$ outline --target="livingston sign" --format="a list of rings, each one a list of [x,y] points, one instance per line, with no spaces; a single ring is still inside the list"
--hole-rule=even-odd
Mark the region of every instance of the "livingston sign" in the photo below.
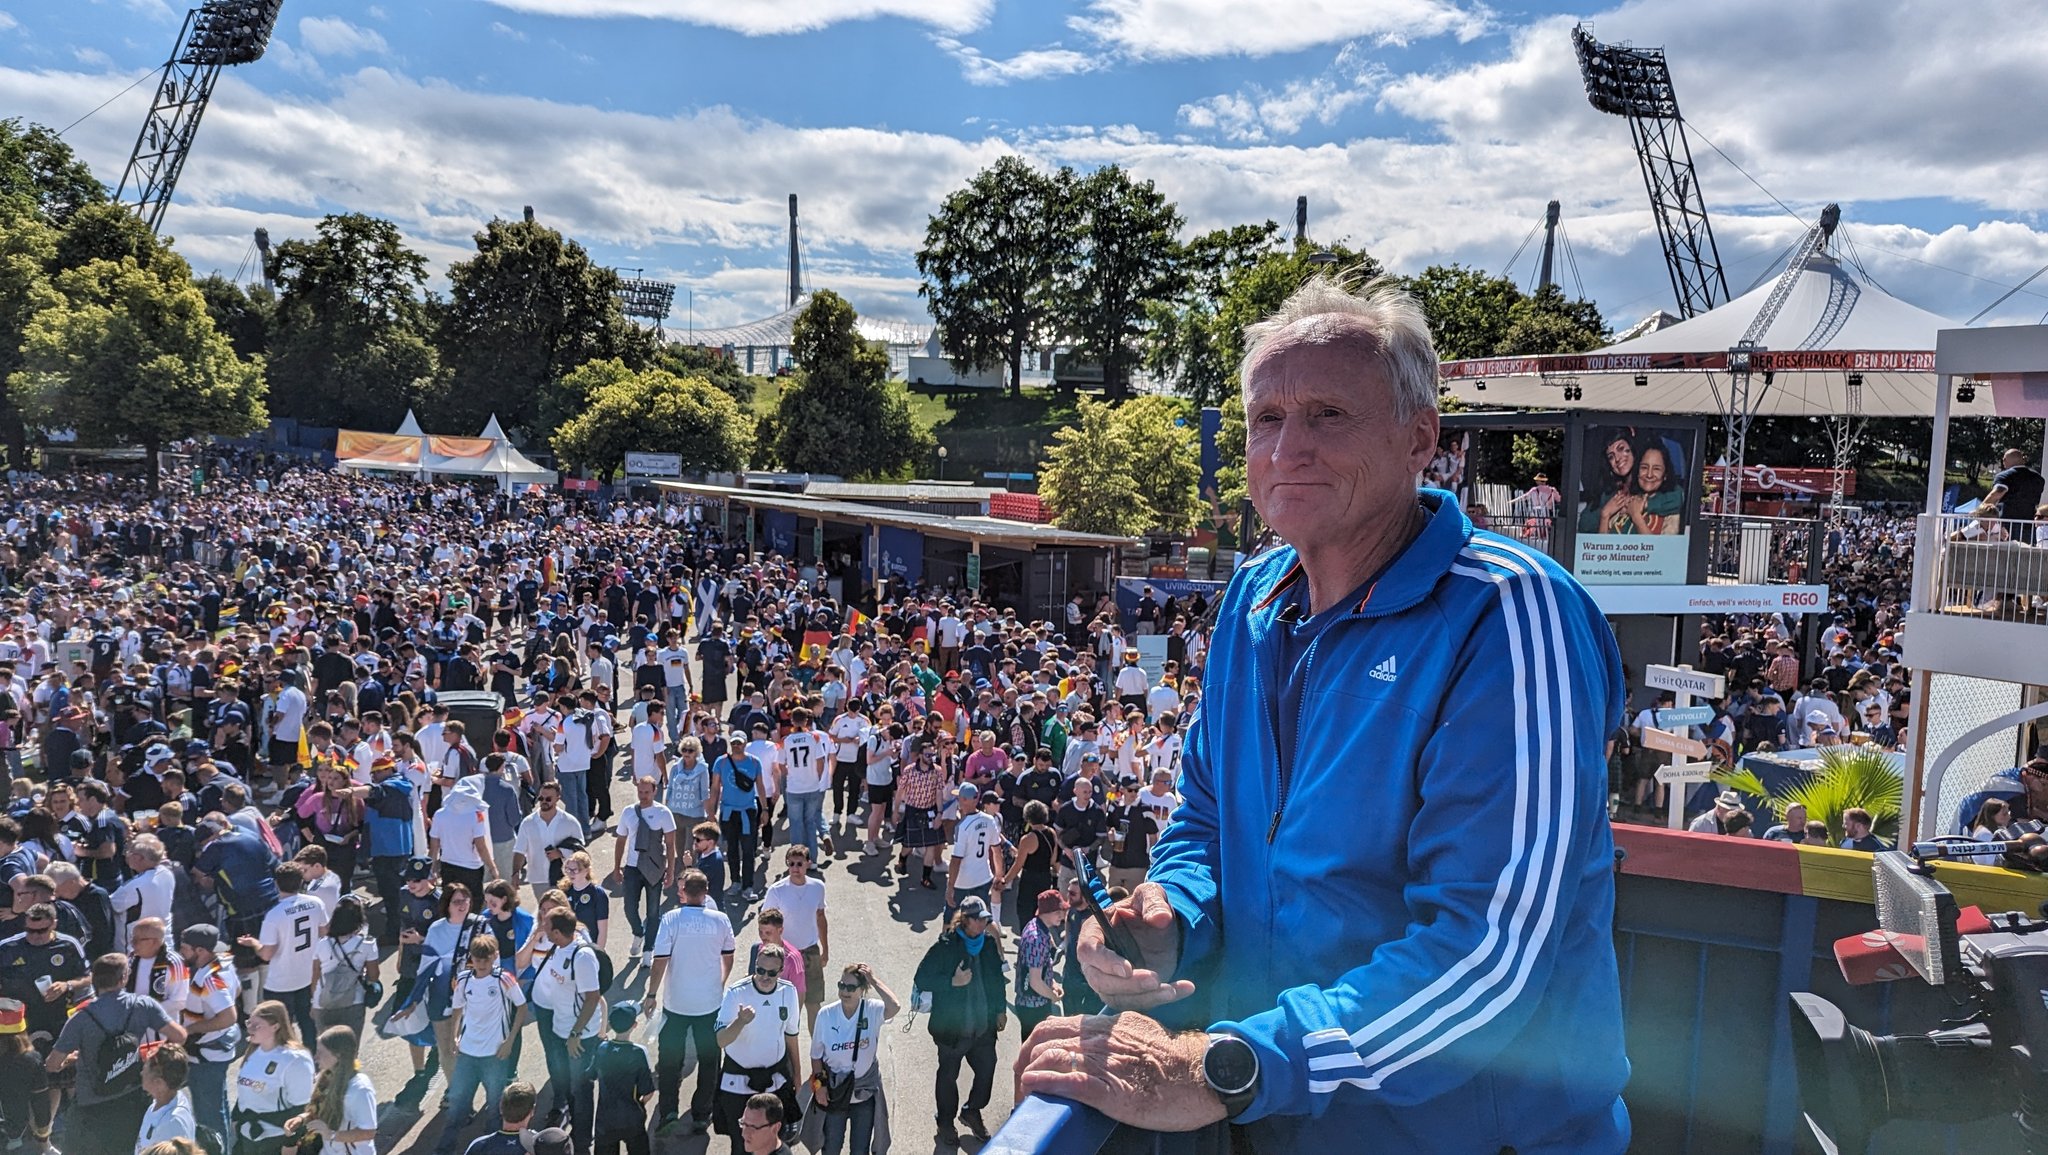
[[[1722,351],[1706,353],[1599,353],[1490,358],[1445,362],[1441,367],[1442,378],[1477,378],[1551,374],[1562,375],[1680,370],[1727,370],[1728,354]],[[1841,350],[1756,351],[1751,356],[1751,371],[1821,371],[1934,372],[1935,354],[1927,351]]]

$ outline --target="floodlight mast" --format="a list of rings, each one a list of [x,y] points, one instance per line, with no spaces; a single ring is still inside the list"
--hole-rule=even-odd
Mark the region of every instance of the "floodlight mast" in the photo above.
[[[207,0],[199,8],[189,11],[158,84],[154,100],[115,194],[117,202],[133,209],[155,234],[158,230],[221,72],[227,66],[252,63],[264,55],[283,0]]]
[[[1589,100],[1595,109],[1624,117],[1630,125],[1680,315],[1689,319],[1731,299],[1697,177],[1688,138],[1663,50],[1600,44],[1583,23],[1571,33]]]

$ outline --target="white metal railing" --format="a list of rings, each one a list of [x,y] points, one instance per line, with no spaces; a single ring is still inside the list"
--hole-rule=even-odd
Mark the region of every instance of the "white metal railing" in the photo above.
[[[2048,547],[2048,528],[2029,521],[1983,518],[1962,514],[1923,515],[1918,519],[1914,606],[1920,612],[1973,617],[2021,617],[2048,608]]]

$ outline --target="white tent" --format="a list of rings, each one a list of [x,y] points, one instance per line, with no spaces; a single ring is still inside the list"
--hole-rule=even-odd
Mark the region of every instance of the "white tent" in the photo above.
[[[489,418],[486,425],[477,436],[499,442],[504,442],[508,441],[497,416],[494,412]]]
[[[1862,378],[1861,415],[1926,417],[1935,413],[1935,333],[1955,323],[1893,297],[1823,252],[1807,260],[1776,318],[1757,341],[1766,351],[1754,354],[1751,390],[1756,413],[1765,416],[1821,416],[1850,413],[1847,377],[1853,372]],[[1702,315],[1649,331],[1590,354],[1475,359],[1444,363],[1441,379],[1452,395],[1473,406],[1715,414],[1726,412],[1728,350],[1743,338],[1779,280],[1774,277],[1750,292]],[[1958,406],[1957,415],[1994,415],[1991,393],[1986,389],[1974,403]],[[1571,380],[1583,390],[1578,400],[1565,400],[1561,386]]]
[[[413,410],[409,408],[400,427],[394,432],[399,435],[420,436],[426,436]]]

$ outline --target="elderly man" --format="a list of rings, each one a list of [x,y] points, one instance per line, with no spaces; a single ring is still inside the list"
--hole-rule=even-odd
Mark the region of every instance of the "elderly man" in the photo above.
[[[1437,442],[1437,360],[1418,304],[1386,281],[1352,295],[1318,278],[1248,332],[1243,372],[1249,490],[1260,513],[1286,543],[1239,570],[1220,605],[1207,681],[1230,687],[1191,722],[1182,761],[1184,801],[1157,845],[1149,878],[1109,916],[1133,940],[1131,961],[1113,954],[1091,920],[1076,946],[1086,981],[1110,1006],[1148,1010],[1199,994],[1207,999],[1161,1012],[1207,1028],[1178,1033],[1143,1015],[1052,1019],[1040,1025],[1018,1060],[1021,1090],[1067,1096],[1149,1129],[1190,1130],[1232,1120],[1244,1145],[1262,1152],[1350,1150],[1369,1134],[1378,1146],[1446,1153],[1623,1152],[1630,1137],[1620,1092],[1628,1077],[1611,924],[1614,895],[1603,742],[1622,717],[1623,689],[1615,640],[1590,598],[1551,560],[1509,539],[1475,532],[1452,496],[1415,485]]]

